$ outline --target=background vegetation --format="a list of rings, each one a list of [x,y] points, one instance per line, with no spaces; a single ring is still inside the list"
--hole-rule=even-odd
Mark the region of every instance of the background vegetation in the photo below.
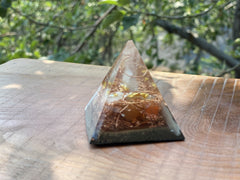
[[[22,0],[0,0],[0,64],[12,59],[19,58],[24,58],[49,59],[59,61],[105,65],[111,65],[114,60],[125,43],[129,39],[133,39],[144,58],[145,62],[149,68],[155,69],[159,67],[166,66],[171,71],[181,71],[186,73],[216,75],[222,76],[227,73],[240,78],[240,45],[240,0],[202,0],[198,1],[192,0],[108,0],[103,1],[83,0],[36,0],[32,1]]]

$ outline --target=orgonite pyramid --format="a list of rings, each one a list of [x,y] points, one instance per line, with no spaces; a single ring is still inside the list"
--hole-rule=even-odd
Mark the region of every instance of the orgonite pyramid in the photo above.
[[[132,41],[128,41],[112,67],[104,79],[102,83],[88,104],[85,109],[85,114],[87,133],[90,143],[100,145],[105,144],[149,142],[160,141],[169,141],[184,140],[184,137],[174,119],[151,76],[140,55],[133,42]]]

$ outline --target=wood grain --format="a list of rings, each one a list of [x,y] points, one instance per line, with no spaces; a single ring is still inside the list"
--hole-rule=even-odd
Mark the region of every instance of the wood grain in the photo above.
[[[159,143],[105,147],[95,147],[88,144],[85,127],[84,108],[110,68],[97,66],[24,59],[17,59],[0,66],[0,179],[85,179],[164,179],[177,179],[181,180],[190,179],[240,179],[240,81],[236,79],[226,79],[203,76],[153,72],[152,73],[162,94],[186,138],[185,142]]]

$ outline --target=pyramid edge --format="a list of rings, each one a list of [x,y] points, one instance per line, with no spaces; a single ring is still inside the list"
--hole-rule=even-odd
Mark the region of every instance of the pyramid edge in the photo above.
[[[91,144],[98,145],[105,145],[124,144],[136,144],[141,143],[162,142],[183,141],[186,139],[180,129],[180,133],[178,136],[173,133],[168,127],[163,128],[157,127],[153,128],[152,128],[133,130],[129,130],[114,132],[101,132],[97,135],[98,137],[97,139],[96,136],[91,138],[89,143]]]

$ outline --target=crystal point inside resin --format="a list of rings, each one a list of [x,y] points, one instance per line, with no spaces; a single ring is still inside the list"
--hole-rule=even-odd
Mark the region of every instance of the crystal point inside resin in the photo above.
[[[87,133],[90,144],[105,144],[126,143],[130,143],[162,141],[171,141],[184,140],[184,137],[174,119],[151,76],[140,55],[133,42],[134,41],[128,41],[112,67],[104,79],[102,83],[88,104],[85,109],[85,114]]]

